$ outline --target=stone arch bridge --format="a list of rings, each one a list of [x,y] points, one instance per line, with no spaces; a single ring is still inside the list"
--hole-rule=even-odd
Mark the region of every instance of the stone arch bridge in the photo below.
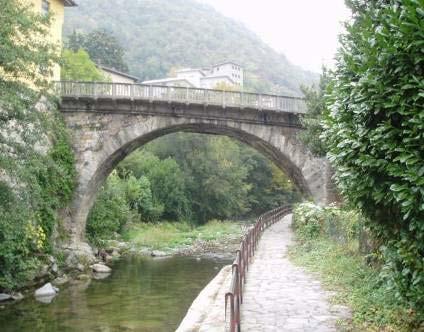
[[[154,139],[167,134],[181,131],[224,135],[234,138],[251,146],[270,159],[288,175],[303,194],[318,203],[324,204],[333,200],[331,177],[331,172],[328,162],[322,158],[316,158],[297,140],[296,135],[301,129],[299,118],[305,111],[304,101],[298,98],[259,94],[187,88],[111,83],[95,83],[57,82],[57,88],[61,95],[60,109],[72,136],[72,144],[76,155],[77,179],[77,188],[71,204],[63,213],[64,226],[70,236],[71,244],[77,244],[84,241],[86,220],[99,189],[107,177],[120,161],[136,149]]]

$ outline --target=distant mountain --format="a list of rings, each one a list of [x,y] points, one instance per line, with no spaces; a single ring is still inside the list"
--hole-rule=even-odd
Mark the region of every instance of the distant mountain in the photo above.
[[[113,32],[126,50],[126,59],[131,73],[143,80],[165,77],[172,69],[183,67],[203,67],[228,60],[235,61],[244,67],[246,72],[245,87],[254,91],[292,94],[300,94],[300,84],[310,85],[318,80],[318,74],[307,71],[290,63],[285,56],[276,52],[242,24],[222,15],[208,5],[191,0],[77,0],[79,7],[66,10],[65,36],[75,31],[88,32],[100,28]]]

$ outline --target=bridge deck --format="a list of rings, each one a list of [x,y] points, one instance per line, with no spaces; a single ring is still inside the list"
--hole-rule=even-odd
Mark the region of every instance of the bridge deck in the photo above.
[[[242,332],[281,331],[308,331],[319,332],[336,331],[336,320],[346,318],[347,308],[339,306],[330,306],[326,292],[322,289],[319,282],[299,268],[293,265],[286,256],[288,247],[292,242],[292,232],[290,228],[291,216],[290,214],[266,230],[259,242],[258,249],[255,254],[253,262],[249,268],[244,294],[244,301],[241,307],[241,328]]]
[[[268,110],[280,112],[295,113],[306,113],[306,105],[304,99],[296,97],[228,91],[194,88],[163,86],[137,84],[115,83],[91,82],[76,82],[64,81],[55,83],[55,87],[59,92],[62,97],[108,98],[121,99],[142,99],[152,101],[160,101],[193,104],[221,106],[222,108],[231,107],[246,108],[259,110]]]

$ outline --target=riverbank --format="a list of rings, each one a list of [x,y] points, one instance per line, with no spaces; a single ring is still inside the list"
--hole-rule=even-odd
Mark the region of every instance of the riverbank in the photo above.
[[[201,256],[205,255],[233,257],[235,250],[237,250],[242,237],[246,232],[249,224],[226,221],[224,222],[213,220],[204,225],[197,227],[193,227],[186,223],[170,223],[168,222],[156,224],[137,224],[129,225],[124,231],[120,240],[105,241],[105,251],[110,255],[115,256],[119,255],[164,256],[171,256],[175,255],[190,256]]]
[[[159,258],[174,256],[191,256],[232,260],[235,252],[238,248],[242,237],[248,228],[248,224],[227,221],[223,222],[215,220],[202,226],[194,227],[185,223],[157,223],[135,224],[127,226],[122,235],[118,235],[114,240],[102,241],[102,245],[94,249],[97,259],[113,269],[116,261],[128,256],[143,257],[149,256]],[[0,300],[0,304],[4,305],[19,301],[26,297],[32,296],[35,289],[49,282],[58,287],[73,281],[95,279],[100,276],[93,271],[92,265],[85,265],[81,263],[74,266],[68,266],[59,254],[58,257],[48,256],[45,263],[31,282],[15,292],[4,291],[4,295],[11,295],[6,299]],[[102,274],[101,277],[108,277],[108,274]]]

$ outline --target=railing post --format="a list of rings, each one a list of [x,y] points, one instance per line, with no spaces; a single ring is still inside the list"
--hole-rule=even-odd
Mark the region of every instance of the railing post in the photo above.
[[[189,103],[189,89],[190,88],[186,87],[186,92],[185,99],[187,106]]]
[[[151,85],[149,85],[148,92],[148,97],[150,102],[153,102],[153,86]]]
[[[112,97],[116,97],[116,84],[112,83],[111,82],[112,86]]]
[[[203,103],[204,105],[208,105],[209,99],[209,90],[205,89],[204,92],[204,98]]]
[[[222,92],[222,105],[224,109],[226,106],[226,92],[224,89]]]
[[[261,110],[262,110],[262,94],[258,94],[258,109]]]
[[[243,109],[244,107],[244,96],[243,92],[240,92],[240,108]]]
[[[130,98],[133,99],[134,99],[134,84],[131,84],[130,87]]]

